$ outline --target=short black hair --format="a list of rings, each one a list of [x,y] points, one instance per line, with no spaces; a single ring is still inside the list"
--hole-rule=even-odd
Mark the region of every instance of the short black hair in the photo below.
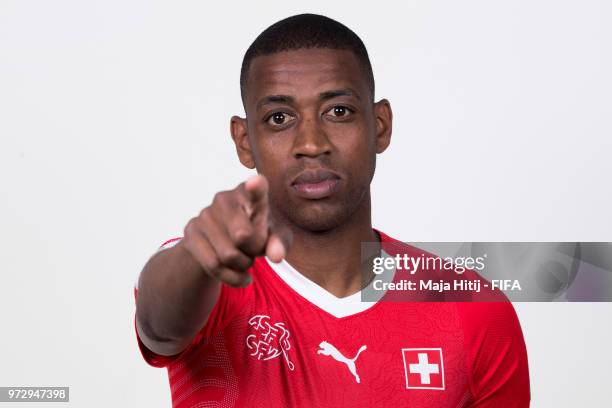
[[[349,28],[337,21],[322,15],[310,14],[299,14],[280,20],[263,31],[253,42],[247,50],[244,56],[241,69],[240,80],[241,96],[244,104],[247,78],[252,60],[256,57],[287,51],[309,48],[327,48],[352,51],[360,64],[368,82],[372,100],[374,99],[374,78],[372,68],[366,48],[361,39]]]

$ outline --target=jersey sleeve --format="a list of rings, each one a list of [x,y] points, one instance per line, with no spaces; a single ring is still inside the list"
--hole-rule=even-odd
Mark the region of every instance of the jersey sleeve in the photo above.
[[[198,346],[205,339],[211,337],[225,328],[231,321],[234,316],[242,307],[245,301],[246,291],[249,288],[232,288],[222,283],[218,299],[202,329],[198,332],[188,347],[180,353],[172,356],[165,356],[157,354],[148,348],[141,340],[136,327],[136,317],[134,317],[134,326],[139,349],[144,360],[150,365],[154,367],[165,367],[176,361]],[[159,251],[170,248],[178,243],[181,238],[174,238],[163,243],[158,250]],[[137,282],[134,288],[134,298],[136,301],[138,294]]]
[[[530,407],[530,386],[527,353],[523,336],[519,321],[511,302],[466,302],[457,304],[463,325],[468,369],[470,376],[470,388],[472,396],[471,408],[491,408],[495,407],[518,408]]]

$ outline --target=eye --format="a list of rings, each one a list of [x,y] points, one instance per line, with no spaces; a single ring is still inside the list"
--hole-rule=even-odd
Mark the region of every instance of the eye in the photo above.
[[[338,105],[340,106],[335,106],[328,110],[325,114],[329,116],[331,116],[335,118],[343,118],[349,116],[353,113],[353,110],[345,106]]]
[[[274,126],[281,126],[286,124],[295,118],[291,115],[285,112],[275,112],[271,114],[271,115],[267,117],[266,122],[271,125]]]

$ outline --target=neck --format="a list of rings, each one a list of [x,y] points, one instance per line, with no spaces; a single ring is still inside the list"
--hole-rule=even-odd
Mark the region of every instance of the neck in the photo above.
[[[370,198],[369,193],[362,204],[347,222],[331,230],[320,232],[314,232],[292,227],[293,243],[286,259],[293,267],[306,277],[336,296],[343,297],[350,295],[362,289],[363,285],[361,270],[361,242],[378,242],[378,237],[371,224],[371,213]]]

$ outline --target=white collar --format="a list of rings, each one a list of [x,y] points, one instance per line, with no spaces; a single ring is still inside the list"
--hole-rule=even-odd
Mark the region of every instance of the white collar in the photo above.
[[[376,304],[385,293],[384,291],[377,291],[373,289],[373,279],[365,289],[370,293],[374,293],[375,301],[362,301],[362,293],[363,289],[346,297],[340,298],[334,295],[305,276],[284,260],[279,263],[274,263],[266,257],[266,260],[270,266],[283,281],[296,292],[311,303],[337,318],[342,318],[367,310]],[[382,280],[388,282],[392,281],[395,273],[395,269],[384,272],[384,274],[376,277],[376,280]],[[383,257],[391,257],[385,251],[381,251]]]

